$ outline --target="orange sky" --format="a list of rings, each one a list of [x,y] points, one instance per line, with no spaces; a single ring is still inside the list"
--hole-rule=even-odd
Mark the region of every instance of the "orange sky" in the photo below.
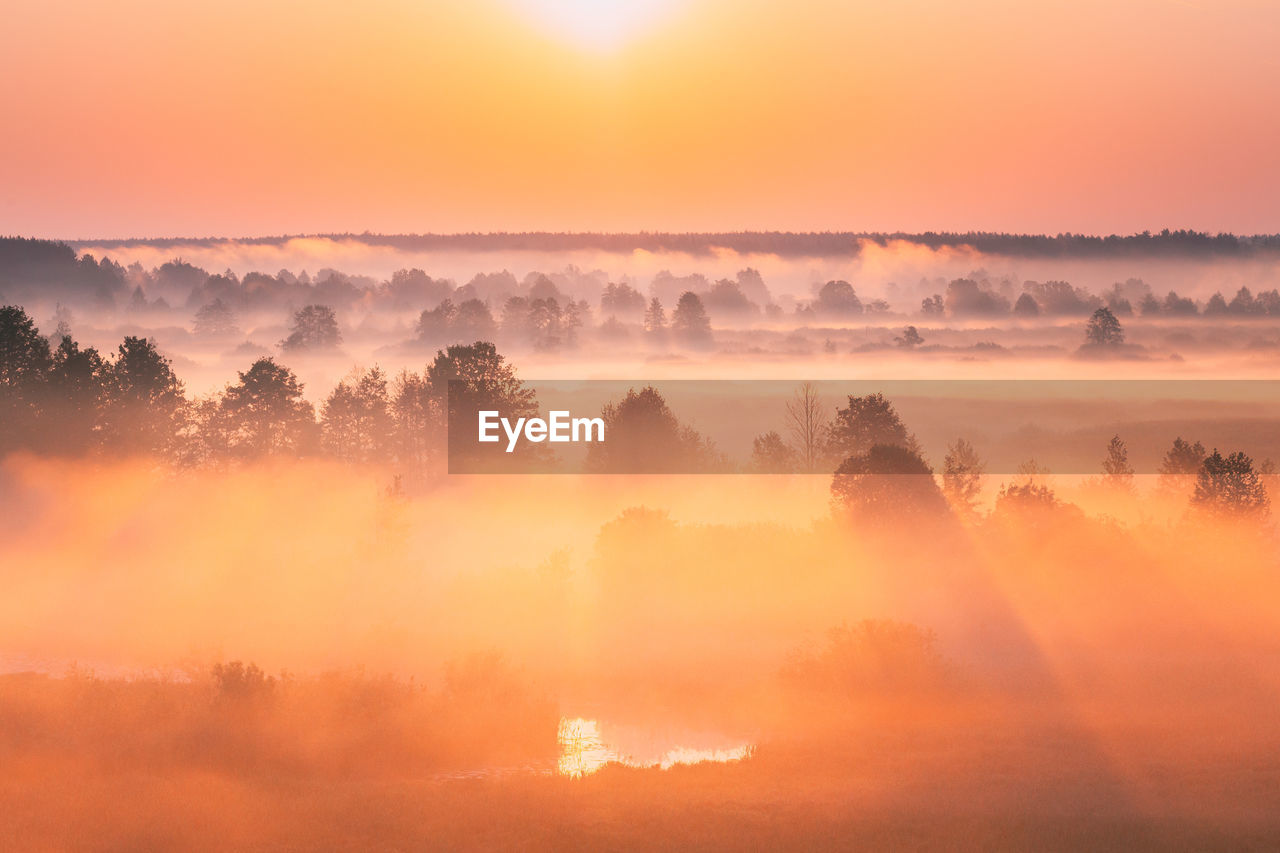
[[[1258,0],[1072,0],[1065,2],[806,0],[631,0],[661,6],[632,26],[611,0],[369,0],[365,3],[135,0],[7,0],[0,36],[0,232],[63,237],[246,235],[327,231],[855,229],[1073,231],[1104,232],[1183,227],[1244,232],[1280,231],[1280,3]]]

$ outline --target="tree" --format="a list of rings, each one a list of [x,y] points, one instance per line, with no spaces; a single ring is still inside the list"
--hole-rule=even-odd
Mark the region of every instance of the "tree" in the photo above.
[[[1086,343],[1098,346],[1118,346],[1124,342],[1124,331],[1119,321],[1107,307],[1101,307],[1094,312],[1087,324],[1085,333]]]
[[[918,454],[918,447],[914,438],[910,435],[891,402],[881,392],[858,397],[848,396],[848,406],[837,410],[835,420],[830,432],[830,442],[832,453],[840,459],[867,453],[874,445],[890,445],[905,448]]]
[[[660,393],[651,385],[637,391],[632,387],[621,401],[604,405],[601,414],[605,427],[605,441],[589,445],[586,466],[588,471],[600,473],[689,473],[720,470],[725,467],[724,460],[712,443],[690,427],[681,424]]]
[[[943,493],[951,505],[963,516],[971,516],[975,513],[977,501],[981,488],[981,479],[985,465],[970,442],[962,437],[949,447],[943,463]]]
[[[104,428],[104,441],[118,450],[131,453],[156,454],[170,451],[181,428],[186,403],[182,384],[173,372],[171,362],[159,353],[154,341],[131,336],[124,338],[110,372]]]
[[[416,373],[402,371],[395,381],[390,407],[393,452],[399,464],[413,471],[427,471],[443,454],[442,440],[445,434],[445,400],[433,396],[427,379]]]
[[[547,452],[545,445],[529,442],[519,442],[513,454],[506,454],[504,442],[480,443],[476,440],[479,411],[494,411],[514,423],[517,419],[537,416],[538,410],[535,392],[519,379],[513,366],[500,354],[492,343],[478,341],[470,345],[452,345],[439,352],[424,374],[432,399],[445,412],[450,458],[471,466],[481,461],[497,459],[527,463],[546,460]]]
[[[864,453],[850,456],[843,461],[834,474],[831,489],[834,504],[854,518],[875,521],[907,521],[946,517],[947,503],[934,478],[932,470],[917,453],[900,445],[876,444]]]
[[[222,394],[211,394],[191,401],[188,405],[183,427],[178,436],[176,460],[181,467],[191,468],[212,465],[231,459],[232,455],[231,444],[233,438],[230,419],[222,405]]]
[[[1038,317],[1040,314],[1040,308],[1034,297],[1029,293],[1023,292],[1016,301],[1013,307],[1013,312],[1014,316],[1027,318]]]
[[[1216,292],[1209,298],[1204,311],[1204,316],[1210,316],[1228,314],[1228,306],[1221,292]]]
[[[1204,445],[1200,442],[1188,443],[1179,436],[1175,438],[1171,449],[1165,454],[1159,469],[1159,473],[1162,478],[1194,475],[1198,473],[1207,455]]]
[[[57,301],[52,320],[56,330],[49,336],[51,347],[59,344],[63,338],[72,335],[73,312],[61,303]]]
[[[415,334],[419,341],[430,344],[438,343],[446,339],[452,331],[456,324],[458,310],[451,299],[445,298],[435,308],[423,310],[420,315],[415,328]]]
[[[1135,471],[1129,462],[1126,444],[1118,435],[1114,435],[1108,445],[1107,455],[1102,466],[1107,484],[1116,487],[1128,490],[1132,488]]]
[[[40,334],[32,319],[20,306],[4,306],[0,311],[0,388],[6,391],[35,388],[44,382],[52,362],[49,341]]]
[[[0,309],[0,450],[16,447],[28,446],[38,436],[39,399],[52,364],[49,341],[40,334],[33,321],[20,306],[5,306]]]
[[[1269,498],[1259,473],[1254,470],[1252,460],[1245,453],[1237,451],[1225,457],[1216,449],[1204,460],[1197,475],[1195,487],[1191,500],[1192,506],[1211,515],[1227,517],[1261,518],[1269,513]]]
[[[460,342],[466,340],[492,340],[495,330],[495,322],[487,304],[479,299],[466,299],[458,306],[457,313],[450,331],[452,340]]]
[[[239,372],[239,381],[226,389],[220,402],[229,434],[228,446],[231,453],[242,458],[257,458],[280,454],[297,454],[309,449],[313,439],[315,424],[313,408],[302,396],[303,386],[292,371],[268,357],[258,359],[247,371]]]
[[[644,315],[643,328],[646,336],[651,340],[656,342],[660,341],[665,337],[667,329],[667,321],[664,309],[659,299],[655,296],[649,303]]]
[[[942,317],[945,313],[945,304],[941,294],[934,294],[923,299],[921,305],[921,311],[922,315],[930,317]]]
[[[533,348],[544,351],[553,351],[559,349],[565,339],[564,316],[560,304],[554,297],[534,298],[530,303],[529,312],[529,321],[533,336]]]
[[[991,289],[986,282],[980,283],[971,279],[956,279],[949,283],[946,291],[945,304],[947,311],[951,316],[992,316],[1007,315],[1011,309],[1008,299]]]
[[[996,497],[995,508],[996,515],[1007,515],[1012,514],[1020,516],[1040,514],[1057,510],[1063,506],[1050,486],[1032,482],[1005,484]]]
[[[433,279],[419,268],[397,270],[388,282],[384,284],[382,289],[395,309],[404,310],[418,305],[437,303],[449,296],[453,289],[452,283],[445,280]]]
[[[785,405],[786,428],[793,444],[797,449],[801,469],[807,473],[815,473],[824,457],[829,440],[830,425],[823,412],[816,386],[806,381],[796,389],[792,398]]]
[[[770,431],[756,437],[753,441],[751,470],[760,473],[793,473],[799,468],[799,455],[783,439],[777,431]]]
[[[563,310],[560,322],[564,343],[572,348],[579,344],[579,330],[591,323],[591,306],[585,299],[575,301],[570,299],[566,304]]]
[[[671,328],[673,336],[678,342],[688,346],[705,346],[712,341],[710,320],[699,297],[690,290],[682,294],[672,315]]]
[[[209,338],[221,338],[238,336],[240,332],[234,312],[219,298],[215,298],[212,302],[201,307],[196,313],[194,320],[194,331],[197,336]]]
[[[1257,312],[1257,304],[1254,296],[1248,287],[1241,287],[1233,298],[1228,307],[1230,313],[1244,315],[1253,314]]]
[[[333,350],[339,346],[342,339],[334,311],[329,306],[314,304],[305,307],[294,314],[292,332],[280,345],[287,352]]]
[[[618,284],[610,283],[606,285],[600,300],[601,314],[631,315],[633,319],[645,311],[646,303],[643,295],[628,284],[624,283]]]
[[[839,280],[832,280],[823,285],[818,292],[813,308],[820,314],[839,317],[855,316],[863,313],[863,306],[854,289],[847,281]]]
[[[924,343],[923,339],[914,325],[908,325],[904,330],[902,335],[894,338],[895,343],[901,348],[912,349]]]
[[[999,516],[1012,516],[1022,519],[1034,519],[1059,510],[1067,506],[1058,499],[1054,491],[1045,481],[1046,476],[1050,473],[1048,469],[1041,466],[1032,458],[1019,465],[1017,473],[1018,478],[1012,483],[1002,485],[995,502],[994,515]]]
[[[742,291],[737,281],[726,279],[721,279],[714,283],[705,296],[706,306],[718,316],[755,313],[759,313],[759,306],[751,302]]]
[[[1198,310],[1194,301],[1190,298],[1180,297],[1175,291],[1169,291],[1163,306],[1163,313],[1173,316],[1194,316],[1198,314]]]
[[[1159,476],[1158,487],[1163,493],[1184,496],[1192,490],[1195,479],[1207,455],[1204,445],[1200,442],[1189,443],[1178,436],[1174,441],[1170,449],[1165,455],[1158,470]]]
[[[380,462],[387,457],[391,438],[392,423],[386,378],[382,371],[375,367],[369,370],[357,372],[337,385],[323,404],[320,423],[321,445],[328,453],[347,462],[362,463]]]
[[[93,347],[82,349],[68,336],[64,336],[53,356],[48,383],[48,396],[43,429],[46,442],[57,450],[73,453],[83,453],[96,443],[102,423],[103,409],[107,401],[110,367]]]

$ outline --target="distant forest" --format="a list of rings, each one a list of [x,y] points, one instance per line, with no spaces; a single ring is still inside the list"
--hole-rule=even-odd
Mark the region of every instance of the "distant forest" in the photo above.
[[[478,272],[464,284],[431,276],[420,269],[401,269],[385,280],[323,268],[316,273],[210,272],[176,257],[153,269],[78,252],[71,244],[27,238],[0,238],[0,305],[63,304],[106,310],[122,308],[134,312],[194,312],[197,334],[235,337],[237,316],[260,311],[294,312],[303,304],[340,312],[356,307],[417,313],[416,342],[431,346],[502,337],[506,343],[551,350],[576,342],[580,331],[625,339],[629,325],[656,341],[671,337],[696,347],[709,346],[712,325],[761,317],[779,323],[789,315],[799,324],[842,322],[894,313],[925,318],[1086,317],[1104,306],[1118,317],[1280,316],[1280,290],[1252,291],[1246,286],[1199,301],[1171,290],[1160,294],[1140,279],[1131,278],[1098,292],[1060,280],[1020,281],[979,271],[967,278],[922,280],[919,287],[927,296],[893,305],[883,298],[862,298],[851,283],[837,279],[816,287],[813,298],[779,304],[759,271],[749,266],[715,282],[700,273],[677,275],[662,269],[648,282],[614,281],[602,270],[584,271],[570,264],[560,271],[530,272],[520,281],[510,271]],[[1223,246],[1222,251],[1275,251],[1280,237],[1241,238],[1178,233],[1122,238],[1077,238],[1135,246],[1147,239],[1160,246]],[[566,250],[574,240],[646,240],[646,235],[466,235],[458,237],[368,238],[382,240],[480,240],[564,240]],[[742,235],[742,239],[819,240],[839,235]],[[1030,238],[987,235],[993,240],[1044,240],[1064,247],[1072,237]],[[694,241],[708,239],[705,235],[673,235],[673,241]]]
[[[565,251],[576,250],[678,252],[701,256],[725,249],[743,253],[772,254],[785,257],[857,256],[863,240],[882,245],[900,241],[930,248],[970,247],[981,252],[1019,257],[1114,257],[1148,255],[1242,256],[1263,253],[1280,253],[1280,235],[1239,235],[1167,229],[1162,232],[1104,236],[1066,233],[1055,235],[1010,234],[989,232],[941,233],[868,232],[584,233],[545,232],[381,235],[368,233],[285,235],[235,239],[246,245],[272,245],[296,238],[346,240],[409,251],[440,250],[490,251]],[[231,238],[210,237],[108,240],[91,241],[94,246],[114,248],[142,245],[164,247],[213,245]],[[72,242],[72,246],[88,246],[90,241]]]

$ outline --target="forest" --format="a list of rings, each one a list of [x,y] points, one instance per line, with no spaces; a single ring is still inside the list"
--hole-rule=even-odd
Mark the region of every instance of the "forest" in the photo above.
[[[733,255],[728,278],[661,256],[642,274],[513,255],[465,256],[460,267],[509,270],[457,280],[387,257],[357,273],[210,271],[176,256],[150,265],[82,254],[64,243],[6,241],[0,320],[0,741],[0,847],[33,848],[210,849],[324,845],[647,849],[656,831],[677,846],[942,846],[960,837],[974,849],[1239,849],[1275,837],[1276,726],[1276,538],[1275,283],[1266,267],[1235,260],[1161,294],[1134,275],[1091,286],[1016,276],[994,263],[952,276],[938,258],[843,278]],[[542,444],[466,445],[482,409],[516,420],[553,408],[600,417],[607,440],[553,461]],[[917,283],[889,288],[909,267]]]

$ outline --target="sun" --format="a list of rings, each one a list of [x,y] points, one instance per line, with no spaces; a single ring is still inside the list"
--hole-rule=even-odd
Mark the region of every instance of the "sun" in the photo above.
[[[651,28],[676,6],[679,0],[507,0],[516,8],[528,16],[530,20],[552,35],[566,40],[583,49],[605,53],[614,51]]]

